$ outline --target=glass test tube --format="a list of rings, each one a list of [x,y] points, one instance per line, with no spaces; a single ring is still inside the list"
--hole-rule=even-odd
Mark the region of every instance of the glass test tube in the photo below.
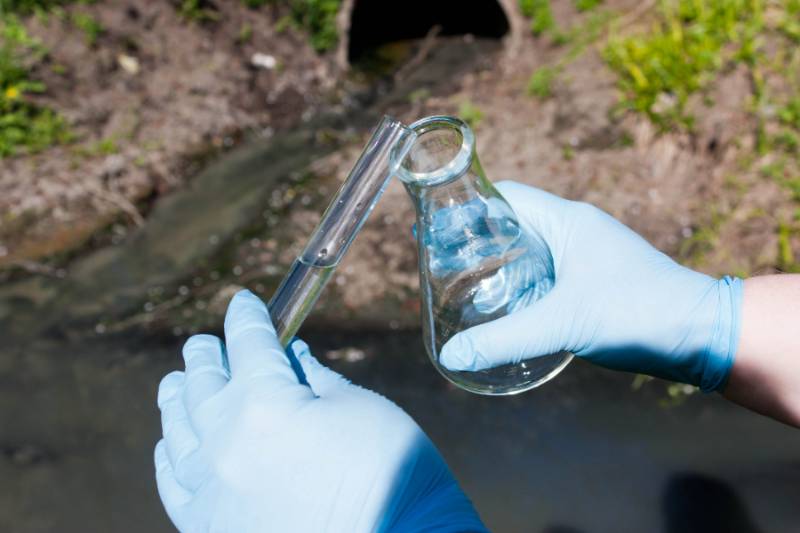
[[[397,143],[403,156],[413,144],[417,134],[393,118],[384,116],[346,180],[329,205],[301,255],[296,259],[268,304],[268,308],[282,346],[287,346],[315,304],[320,294],[387,185],[395,169],[390,167],[389,156],[391,150]]]

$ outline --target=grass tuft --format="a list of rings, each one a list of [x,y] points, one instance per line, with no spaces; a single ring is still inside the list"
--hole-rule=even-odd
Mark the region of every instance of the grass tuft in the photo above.
[[[656,124],[665,129],[676,126],[691,127],[692,121],[685,108],[689,96],[698,90],[702,90],[729,58],[750,62],[754,61],[757,47],[757,36],[763,24],[764,7],[761,0],[673,0],[662,2],[658,18],[649,32],[626,36],[617,36],[610,39],[604,51],[604,58],[612,70],[617,73],[623,95],[622,106],[645,114]],[[729,57],[727,44],[739,44],[737,51]]]
[[[458,112],[458,116],[468,124],[473,129],[477,127],[484,117],[484,114],[481,109],[471,102],[465,101],[460,104]]]
[[[31,78],[28,65],[44,56],[46,51],[39,41],[29,36],[25,28],[15,15],[5,14],[0,21],[0,158],[19,154],[36,152],[54,144],[68,141],[70,136],[65,120],[52,110],[37,105],[31,100],[32,95],[44,92],[46,88],[42,83]]]

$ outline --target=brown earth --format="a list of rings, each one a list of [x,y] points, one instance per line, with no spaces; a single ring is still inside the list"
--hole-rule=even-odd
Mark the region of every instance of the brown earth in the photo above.
[[[604,65],[597,42],[590,45],[573,61],[568,62],[555,84],[553,98],[539,99],[525,94],[528,78],[535,68],[556,63],[566,51],[546,39],[525,35],[518,45],[499,54],[490,51],[464,75],[445,84],[422,84],[412,95],[386,104],[384,111],[408,121],[430,114],[457,114],[465,101],[480,109],[484,118],[477,124],[478,152],[491,180],[515,179],[569,198],[592,202],[631,226],[659,248],[691,266],[716,275],[726,273],[744,275],[771,271],[780,266],[779,227],[792,222],[797,205],[788,191],[758,170],[777,156],[755,151],[757,121],[749,105],[754,91],[748,70],[740,66],[725,67],[715,82],[689,104],[697,123],[694,132],[660,132],[642,116],[614,113],[619,97],[614,76]],[[257,14],[265,20],[246,47],[235,44],[235,33],[249,10],[233,8],[216,29],[185,25],[169,7],[152,8],[151,17],[166,35],[173,24],[181,27],[181,37],[162,36],[161,44],[142,45],[141,58],[151,58],[152,74],[144,66],[136,78],[112,68],[108,90],[87,100],[103,102],[117,122],[107,121],[95,131],[96,138],[110,135],[125,113],[114,106],[134,88],[135,102],[127,111],[151,104],[160,106],[141,113],[141,127],[122,153],[89,161],[82,179],[118,191],[130,203],[182,186],[188,173],[154,171],[159,165],[140,167],[130,163],[140,152],[143,140],[156,137],[170,141],[157,153],[161,164],[185,162],[187,148],[209,144],[256,125],[283,129],[322,106],[323,96],[342,88],[343,81],[333,82],[331,64],[313,54],[298,34],[277,34],[268,27],[281,13],[268,10]],[[176,335],[217,324],[231,291],[244,284],[268,297],[312,229],[330,196],[348,172],[363,145],[366,131],[343,148],[314,162],[303,182],[275,185],[265,215],[269,224],[256,236],[242,240],[220,265],[205,266],[188,275],[184,286],[156,290],[134,322],[174,325]],[[315,316],[318,321],[343,324],[348,316],[357,324],[396,328],[415,325],[418,307],[416,261],[410,230],[414,210],[397,180],[391,184],[330,285]],[[84,191],[66,203],[58,192],[30,196],[40,210],[29,228],[8,232],[19,244],[42,246],[36,235],[47,235],[53,220],[87,218],[86,235],[125,210]],[[70,189],[68,179],[37,170],[49,165],[69,167],[56,156],[70,148],[58,148],[28,160],[16,160],[12,164],[35,172],[43,191]],[[646,27],[650,14],[635,1],[607,1],[604,7],[626,14],[625,24],[631,28]],[[254,70],[247,62],[255,50],[266,50],[287,63],[281,72]],[[437,52],[460,38],[438,38],[413,49],[430,49],[430,54],[414,58],[430,71],[436,71]],[[567,3],[557,3],[556,17],[562,28],[581,23],[587,15],[575,12]],[[112,180],[101,169],[131,151]],[[23,199],[25,188],[6,177],[0,183]],[[6,261],[36,258],[20,247],[7,254]],[[120,11],[98,5],[93,8],[110,22]],[[142,76],[151,76],[170,89],[152,87]],[[170,104],[146,95],[174,95]],[[790,249],[798,249],[793,232],[789,234]],[[780,79],[766,80],[780,91]],[[284,213],[279,221],[267,211]]]
[[[0,267],[15,265],[36,269],[36,261],[78,247],[94,234],[116,220],[113,233],[117,242],[131,225],[142,225],[152,200],[183,186],[210,156],[233,145],[244,134],[269,135],[313,114],[321,106],[320,95],[330,90],[333,80],[327,62],[313,51],[306,36],[289,27],[280,31],[275,26],[287,14],[280,6],[248,9],[239,2],[226,2],[215,22],[189,21],[177,12],[175,3],[132,0],[124,3],[104,2],[66,7],[66,16],[30,17],[25,26],[50,50],[46,58],[35,66],[32,76],[45,82],[49,90],[38,99],[67,118],[78,141],[34,155],[3,160],[0,180]],[[70,13],[89,13],[104,29],[95,43],[89,44],[83,32],[70,22]],[[270,55],[276,64],[272,69],[254,64],[254,54]]]

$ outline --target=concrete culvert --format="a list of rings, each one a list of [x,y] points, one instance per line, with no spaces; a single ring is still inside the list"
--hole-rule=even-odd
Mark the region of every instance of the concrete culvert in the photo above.
[[[339,26],[342,36],[338,52],[338,62],[343,66],[355,63],[383,44],[404,40],[424,38],[435,26],[439,26],[439,35],[447,36],[471,34],[477,37],[501,39],[509,33],[512,25],[509,21],[509,9],[513,9],[506,0],[477,0],[466,2],[459,0],[408,0],[390,3],[379,0],[345,0],[339,16]]]

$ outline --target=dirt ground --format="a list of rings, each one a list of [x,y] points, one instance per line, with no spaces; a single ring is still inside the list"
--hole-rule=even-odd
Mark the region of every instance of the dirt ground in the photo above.
[[[76,159],[71,147],[55,148],[37,156],[6,161],[0,181],[0,208],[6,215],[0,227],[1,264],[48,272],[48,263],[38,261],[72,249],[92,235],[120,243],[133,225],[146,223],[148,206],[157,198],[186,185],[210,148],[223,149],[249,131],[284,132],[319,110],[342,101],[343,88],[353,77],[336,79],[332,58],[316,56],[300,34],[273,30],[281,10],[254,11],[238,6],[225,10],[223,19],[211,26],[180,21],[171,5],[140,2],[124,10],[101,3],[89,7],[107,29],[98,43],[97,63],[69,70],[68,81],[49,73],[54,107],[70,115],[89,139],[119,138],[119,153]],[[491,180],[515,179],[570,198],[592,202],[625,222],[661,249],[693,267],[715,274],[730,273],[741,275],[768,272],[780,267],[780,227],[793,219],[796,207],[789,192],[757,169],[773,155],[755,155],[757,122],[748,107],[754,89],[748,71],[740,67],[725,68],[706,92],[689,103],[697,122],[694,132],[661,132],[639,115],[614,113],[619,96],[614,76],[603,63],[599,45],[606,32],[565,65],[549,99],[526,95],[527,79],[536,68],[557,63],[566,52],[548,39],[526,34],[515,49],[489,53],[462,76],[439,88],[423,84],[407,98],[385,104],[385,111],[408,121],[430,114],[458,114],[465,102],[479,109],[483,117],[476,125],[479,155]],[[382,316],[370,302],[394,300],[402,312],[389,313],[389,324],[405,323],[396,317],[415,316],[417,281],[414,246],[408,231],[414,212],[397,180],[389,188],[339,271],[324,303],[363,316]],[[344,148],[315,161],[302,185],[284,184],[273,189],[269,206],[280,206],[288,219],[271,222],[270,236],[244,241],[222,272],[202,272],[202,298],[212,300],[245,283],[268,295],[314,225],[322,208],[355,160],[365,138],[358,136]],[[54,61],[75,65],[87,53],[79,35],[55,21],[40,27],[34,19],[31,29],[51,46]],[[635,1],[606,1],[603,8],[636,16],[625,21],[630,28],[645,27],[652,13]],[[566,3],[555,3],[555,16],[562,27],[580,24],[586,17]],[[276,56],[282,68],[254,68],[250,60],[257,50]],[[120,53],[137,57],[142,68],[134,75],[119,66]],[[437,38],[418,47],[414,61],[427,59],[418,50],[427,47],[435,66]],[[255,31],[244,45],[236,37],[246,19]],[[222,310],[202,304],[201,315],[212,309],[214,321]],[[153,36],[130,44],[125,36]],[[68,265],[54,274],[68,276]]]
[[[328,63],[313,51],[306,36],[292,28],[275,29],[286,10],[278,5],[249,10],[240,2],[226,2],[214,22],[188,20],[176,11],[176,2],[126,1],[68,5],[65,16],[29,17],[25,25],[49,50],[48,56],[36,65],[32,74],[49,88],[39,101],[67,117],[77,141],[34,155],[4,159],[0,170],[0,268],[12,265],[48,272],[47,265],[36,262],[80,247],[91,237],[114,223],[110,236],[115,243],[123,238],[128,228],[143,225],[153,200],[184,186],[209,158],[233,145],[245,134],[268,136],[314,114],[333,82]],[[82,31],[69,21],[73,11],[91,15],[104,29],[90,45]]]
[[[697,121],[694,133],[661,133],[645,118],[631,114],[616,117],[613,110],[619,99],[615,78],[604,65],[598,46],[590,46],[574,61],[567,64],[554,89],[554,97],[542,100],[524,94],[530,73],[540,66],[556,63],[563,51],[544,40],[527,36],[518,55],[504,55],[475,68],[458,81],[457,91],[434,92],[422,100],[388,109],[408,121],[432,114],[457,114],[466,101],[481,110],[483,117],[476,128],[479,155],[490,180],[517,180],[569,198],[594,203],[632,227],[660,249],[688,265],[714,275],[729,273],[744,276],[780,269],[778,227],[794,216],[796,205],[785,188],[759,174],[759,163],[741,164],[749,156],[768,162],[772,155],[753,156],[757,124],[748,106],[753,90],[746,68],[726,68],[702,99],[699,95],[689,106]],[[346,308],[364,320],[382,314],[374,303],[398,299],[409,310],[415,310],[418,286],[413,242],[407,229],[415,215],[401,184],[394,180],[337,274],[334,285],[322,303],[331,307],[331,320]],[[320,209],[301,195],[292,202],[284,242],[300,244],[313,227]],[[316,162],[313,168],[322,184],[329,175],[343,179],[361,148],[356,143],[348,150],[340,151]],[[257,249],[267,248],[262,260],[250,263],[288,265],[298,252],[297,246],[282,248],[274,241],[259,242]],[[253,250],[247,246],[240,256],[241,284],[256,283],[264,272],[245,265]],[[608,2],[621,12],[633,12],[637,3]],[[406,324],[400,311],[388,321],[395,326]],[[575,12],[556,13],[567,25]],[[269,283],[263,295],[270,296]]]

